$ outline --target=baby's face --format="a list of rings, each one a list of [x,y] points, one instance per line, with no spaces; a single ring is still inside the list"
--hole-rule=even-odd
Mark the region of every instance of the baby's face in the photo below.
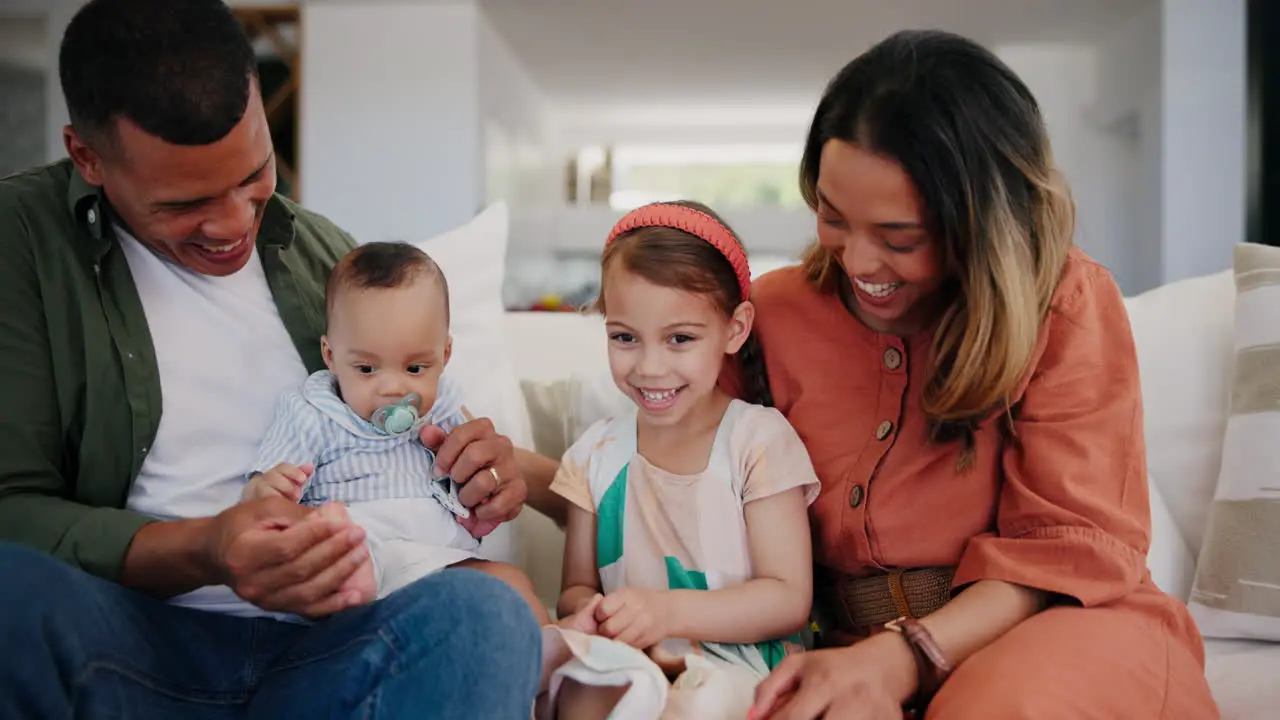
[[[329,319],[329,331],[322,342],[325,363],[337,379],[342,398],[359,416],[367,420],[378,408],[395,403],[410,393],[417,393],[422,399],[418,414],[425,415],[436,399],[438,382],[451,353],[451,341],[445,315],[443,289],[433,279],[419,279],[400,288],[376,289],[343,288],[334,304]]]

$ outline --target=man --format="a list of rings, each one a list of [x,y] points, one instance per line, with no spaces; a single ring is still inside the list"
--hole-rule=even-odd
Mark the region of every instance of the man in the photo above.
[[[72,19],[63,39],[58,67],[72,122],[63,132],[69,159],[0,180],[0,532],[0,587],[0,717],[527,717],[539,678],[539,631],[526,604],[502,582],[465,570],[444,570],[373,604],[338,590],[367,558],[360,528],[280,499],[236,503],[243,477],[280,396],[320,366],[325,274],[354,242],[331,223],[275,194],[275,162],[250,43],[220,0],[92,0]],[[486,420],[475,420],[448,434],[429,427],[422,437],[462,485],[461,498],[489,528],[518,514],[528,491],[511,447]]]

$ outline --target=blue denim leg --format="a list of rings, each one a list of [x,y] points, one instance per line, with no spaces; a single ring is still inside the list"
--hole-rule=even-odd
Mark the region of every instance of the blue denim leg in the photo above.
[[[466,569],[450,569],[428,576],[371,605],[347,611],[307,628],[273,661],[250,705],[251,718],[459,718],[528,720],[540,676],[541,632],[527,603],[506,584],[486,574]]]
[[[69,718],[229,720],[235,718],[415,718],[419,717],[528,718],[540,671],[540,633],[532,613],[517,593],[495,578],[470,570],[449,570],[423,579],[382,601],[309,625],[225,616],[175,607],[87,574],[33,550],[0,542],[0,718]]]
[[[41,553],[12,544],[0,543],[0,674],[0,718],[189,718],[196,720],[240,717],[252,689],[252,654],[257,621],[213,615],[175,607],[92,576]]]

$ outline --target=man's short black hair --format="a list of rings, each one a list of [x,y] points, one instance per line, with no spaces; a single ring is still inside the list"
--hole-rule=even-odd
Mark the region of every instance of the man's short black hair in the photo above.
[[[222,139],[242,120],[257,73],[256,55],[242,26],[222,0],[91,0],[73,17],[63,36],[59,57],[59,74],[72,125],[87,143],[113,141],[116,118],[126,117],[151,135],[176,145],[204,145]]]
[[[447,281],[441,268],[426,252],[411,244],[403,242],[371,242],[359,246],[342,258],[332,269],[326,285],[326,313],[330,316],[337,297],[343,289],[388,289],[401,287],[422,278],[436,282],[442,292],[446,326],[449,322],[450,311]]]

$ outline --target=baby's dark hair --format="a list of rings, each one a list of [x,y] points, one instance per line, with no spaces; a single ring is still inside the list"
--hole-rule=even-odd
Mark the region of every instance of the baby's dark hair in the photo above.
[[[446,321],[448,325],[450,313],[447,280],[437,263],[425,252],[413,245],[402,242],[371,242],[357,247],[342,258],[331,271],[326,286],[326,317],[331,317],[334,304],[341,291],[348,289],[397,288],[423,278],[435,281],[441,290]]]
[[[745,300],[734,267],[722,252],[709,242],[684,230],[663,226],[644,226],[622,233],[605,247],[601,260],[601,290],[594,307],[600,314],[605,312],[604,287],[608,280],[608,270],[618,262],[627,271],[659,286],[710,296],[727,316],[731,316],[736,307]],[[754,328],[736,355],[739,366],[743,400],[766,406],[773,406],[763,352]],[[692,201],[674,201],[661,204],[685,207],[712,217],[726,229],[741,246],[740,238],[719,215],[703,204]]]

